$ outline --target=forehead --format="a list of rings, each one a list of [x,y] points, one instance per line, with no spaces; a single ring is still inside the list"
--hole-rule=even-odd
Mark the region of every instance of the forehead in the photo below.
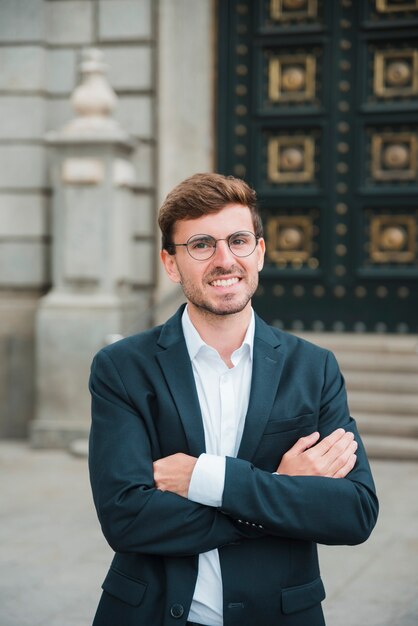
[[[173,233],[176,239],[184,238],[185,241],[192,236],[198,234],[209,234],[216,238],[222,238],[240,230],[254,231],[251,213],[249,208],[245,206],[237,204],[231,204],[226,206],[216,213],[212,213],[195,219],[183,220],[176,222]]]

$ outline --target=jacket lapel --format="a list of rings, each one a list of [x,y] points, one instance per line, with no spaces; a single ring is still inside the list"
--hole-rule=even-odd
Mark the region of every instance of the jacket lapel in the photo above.
[[[255,453],[270,415],[274,400],[276,396],[279,382],[285,360],[284,353],[280,346],[280,340],[270,327],[256,315],[256,324],[254,341],[252,381],[249,404],[242,438],[237,457],[250,461]]]
[[[156,355],[166,381],[181,419],[191,455],[198,456],[205,451],[205,441],[203,423],[191,364],[182,329],[181,318],[184,309],[183,305],[173,317],[169,319],[162,329],[158,343],[164,350]]]
[[[181,419],[191,455],[198,456],[205,451],[205,441],[203,423],[191,364],[182,329],[181,318],[184,309],[183,305],[173,317],[169,319],[162,328],[158,343],[164,349],[156,355]],[[278,338],[271,328],[256,315],[256,324],[254,341],[252,381],[249,404],[242,438],[238,454],[240,458],[251,460],[256,451],[270,414],[277,391],[285,357]]]

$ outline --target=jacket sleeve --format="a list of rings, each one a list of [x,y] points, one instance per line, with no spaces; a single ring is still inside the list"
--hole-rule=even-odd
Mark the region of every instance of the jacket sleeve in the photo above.
[[[227,458],[224,494],[221,508],[224,512],[248,525],[261,525],[265,532],[284,537],[311,541],[327,544],[357,544],[367,540],[376,522],[378,511],[378,503],[371,473],[366,454],[354,421],[349,415],[344,382],[334,356],[328,352],[325,367],[318,428],[322,438],[340,427],[353,432],[358,445],[356,466],[345,478],[339,479],[311,476],[299,476],[275,475],[259,469],[249,462],[239,459]]]
[[[197,504],[175,494],[158,490],[154,486],[150,433],[143,418],[132,406],[122,380],[110,356],[102,350],[93,361],[89,385],[92,397],[92,422],[89,444],[89,469],[94,501],[103,532],[112,549],[118,552],[137,552],[170,556],[186,556],[202,553],[240,539],[244,536],[255,536],[239,527],[234,521],[216,509]]]

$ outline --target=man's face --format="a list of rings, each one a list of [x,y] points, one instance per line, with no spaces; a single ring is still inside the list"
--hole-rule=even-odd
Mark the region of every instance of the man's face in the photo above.
[[[226,315],[240,312],[247,307],[258,285],[258,274],[263,266],[265,247],[264,239],[260,239],[253,253],[246,257],[236,257],[229,248],[226,239],[232,234],[239,231],[254,231],[250,210],[245,206],[232,204],[226,206],[217,213],[207,215],[197,219],[178,221],[175,225],[173,235],[173,243],[180,244],[186,243],[190,237],[199,234],[205,234],[221,240],[217,242],[215,254],[209,259],[204,261],[192,259],[185,246],[177,247],[175,255],[170,255],[164,249],[160,255],[171,280],[180,283],[191,307],[217,315]]]

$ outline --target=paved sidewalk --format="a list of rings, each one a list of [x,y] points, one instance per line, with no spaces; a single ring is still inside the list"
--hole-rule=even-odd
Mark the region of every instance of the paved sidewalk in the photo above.
[[[32,450],[22,443],[0,443],[0,626],[90,626],[100,593],[100,586],[108,567],[112,553],[102,537],[92,504],[85,460],[73,457],[64,452]],[[418,626],[418,463],[374,461],[373,468],[381,502],[381,513],[375,532],[365,545],[353,547],[321,547],[322,572],[328,596],[324,604],[328,626]]]

